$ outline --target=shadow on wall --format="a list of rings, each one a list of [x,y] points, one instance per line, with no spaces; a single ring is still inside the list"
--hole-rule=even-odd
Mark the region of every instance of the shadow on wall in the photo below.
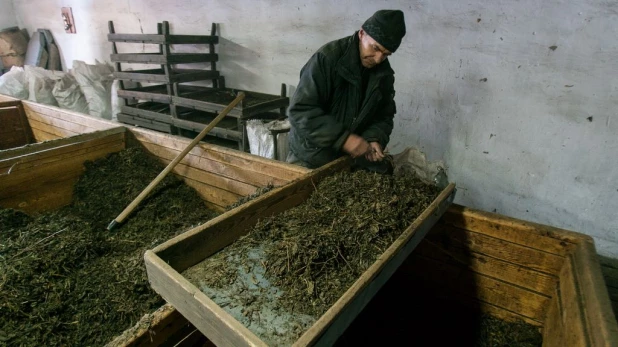
[[[247,89],[247,86],[254,86],[260,77],[254,63],[259,57],[258,53],[244,46],[238,44],[225,38],[219,37],[219,47],[218,47],[220,70],[225,78],[228,85],[237,87],[240,89]]]

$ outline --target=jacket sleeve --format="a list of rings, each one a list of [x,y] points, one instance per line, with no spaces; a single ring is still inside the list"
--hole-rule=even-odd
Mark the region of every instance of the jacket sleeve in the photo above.
[[[394,100],[395,93],[394,88],[394,76],[391,75],[383,79],[380,89],[383,93],[383,97],[376,110],[371,122],[360,135],[369,142],[378,142],[384,150],[389,142],[393,127],[393,121],[396,110],[396,106]]]
[[[299,84],[292,98],[288,112],[288,116],[291,124],[300,138],[304,140],[309,146],[322,148],[330,147],[339,151],[350,132],[329,113],[329,100],[333,91],[332,80],[332,74],[333,64],[329,64],[323,54],[319,52],[311,57],[301,71]]]

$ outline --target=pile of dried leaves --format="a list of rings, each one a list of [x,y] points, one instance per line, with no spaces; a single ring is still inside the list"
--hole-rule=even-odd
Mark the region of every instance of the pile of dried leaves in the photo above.
[[[239,268],[252,266],[253,259],[247,259],[251,249],[263,249],[264,257],[259,263],[265,268],[266,279],[283,291],[279,299],[281,310],[315,316],[323,314],[393,242],[403,231],[435,198],[439,192],[434,186],[423,183],[414,175],[390,176],[364,171],[342,172],[326,178],[317,187],[309,199],[302,204],[270,218],[263,219],[245,236],[211,258],[208,272],[214,276],[199,279],[209,286],[223,288],[236,281]]]
[[[12,209],[0,209],[0,298],[0,344],[32,346],[49,345],[83,346],[88,345],[103,345],[137,322],[141,316],[161,306],[165,302],[150,289],[142,257],[145,250],[171,238],[189,227],[202,223],[214,217],[215,213],[207,209],[198,194],[173,175],[168,175],[128,218],[123,225],[110,232],[105,228],[163,169],[160,163],[146,155],[141,149],[133,148],[113,154],[104,159],[86,163],[86,170],[75,186],[73,204],[57,211],[31,217]]]

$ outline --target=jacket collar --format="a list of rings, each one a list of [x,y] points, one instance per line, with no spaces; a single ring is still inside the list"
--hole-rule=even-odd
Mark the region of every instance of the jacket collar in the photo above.
[[[360,59],[359,43],[358,30],[354,34],[349,37],[346,43],[347,47],[344,53],[338,61],[337,64],[338,70],[340,75],[351,83],[360,88],[361,82],[362,65]],[[372,74],[377,78],[383,77],[385,75],[392,75],[394,73],[387,58],[384,62],[371,69]]]

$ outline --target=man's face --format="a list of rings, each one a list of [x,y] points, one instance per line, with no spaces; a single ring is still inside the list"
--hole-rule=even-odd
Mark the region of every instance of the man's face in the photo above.
[[[360,57],[362,65],[366,68],[372,68],[381,63],[389,56],[393,54],[371,37],[362,29],[359,31],[360,51]]]

